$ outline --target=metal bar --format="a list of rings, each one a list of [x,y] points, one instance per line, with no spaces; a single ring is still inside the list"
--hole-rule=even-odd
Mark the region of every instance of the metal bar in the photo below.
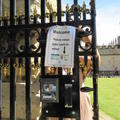
[[[62,17],[61,10],[61,0],[57,0],[57,19],[58,25],[60,21],[61,23],[61,15]],[[60,77],[62,74],[62,68],[58,68],[58,73]],[[60,83],[59,82],[59,84],[60,84]]]
[[[18,25],[22,25],[22,18],[23,17],[19,16],[18,21]]]
[[[2,68],[0,66],[0,120],[2,120]],[[0,16],[2,16],[2,0],[0,0]],[[2,61],[0,58],[0,63],[1,65]],[[1,22],[0,24],[1,26]]]
[[[58,25],[60,21],[61,23],[61,15],[62,17],[61,10],[61,0],[57,0],[57,19]],[[61,112],[62,111],[63,111],[62,106],[63,104],[62,93],[62,89],[63,88],[59,87],[59,104],[62,104],[60,105],[61,107],[59,108]],[[61,81],[62,77],[62,68],[58,68],[59,82],[59,86],[64,86],[62,80]],[[62,118],[60,115],[59,120],[63,120],[63,116]],[[61,113],[59,114],[63,115]]]
[[[23,64],[23,60],[22,57],[19,57],[18,62],[19,65],[22,65]]]
[[[16,13],[16,0],[10,0],[10,24],[13,25],[15,24],[14,17]]]
[[[4,58],[3,61],[4,66],[6,64],[8,64],[8,58]]]
[[[45,8],[46,0],[41,0],[41,23],[45,24],[43,23],[45,23]]]
[[[30,0],[25,0],[25,24],[29,24],[29,23],[30,18],[29,20],[30,13]]]
[[[57,0],[57,19],[58,25],[60,21],[61,23],[61,0]],[[59,108],[62,112],[63,109],[62,108],[63,103],[62,94],[62,89],[63,88],[59,87],[59,104],[62,104],[60,105],[61,107]],[[58,68],[59,84],[59,86],[64,86],[62,80],[61,81],[62,77],[62,68]],[[64,118],[60,117],[59,120],[62,120]],[[60,112],[60,114],[61,114],[61,113]]]
[[[92,46],[93,60],[93,86],[94,90],[93,94],[94,100],[93,105],[94,111],[93,109],[94,112],[93,120],[94,118],[94,120],[98,120],[99,118],[99,114],[98,110],[99,112],[98,105],[98,85],[97,70],[98,72],[97,68],[98,70],[97,60],[96,45],[96,13],[95,4],[95,0],[91,0],[91,19],[92,23],[91,26],[93,35],[92,36]]]
[[[34,16],[34,20],[33,23],[36,24],[37,22],[37,18],[38,17]]]
[[[78,118],[75,118],[81,120],[80,113],[80,106],[79,108],[80,104],[80,88],[79,75],[79,60],[78,49],[77,49],[79,44],[79,40],[78,42],[76,38],[75,45],[75,56],[74,61],[75,67],[74,65],[75,73],[74,73],[76,77],[76,79],[75,79],[77,84],[76,89],[76,93],[78,97],[77,99],[76,97],[76,102],[78,106],[78,109],[77,107],[78,110],[78,114],[77,112],[78,116],[75,116]],[[74,10],[74,21],[75,23],[78,22],[78,11],[77,7],[78,3],[78,0],[74,0],[75,9]]]
[[[53,16],[51,12],[50,17],[50,23],[53,23]]]
[[[15,59],[14,58],[10,58],[10,120],[16,120],[16,75],[14,66],[15,62]]]
[[[12,58],[11,56],[10,61],[10,120],[16,120],[16,74],[14,66],[15,62],[15,58]],[[15,2],[16,4],[15,0],[10,0],[10,22],[11,26],[15,24],[14,18],[15,12],[15,6],[16,8]],[[10,40],[11,42],[14,41],[14,34],[12,31],[10,34]],[[11,54],[15,53],[14,52],[14,50],[11,50]],[[13,44],[12,46],[14,46]]]
[[[34,59],[34,64],[37,65],[38,63],[38,57],[35,56]]]
[[[2,16],[2,0],[0,0],[0,16]]]
[[[42,53],[38,53],[36,54],[28,54],[27,57],[35,57],[33,56],[39,57],[44,56],[40,54]],[[23,58],[27,56],[26,55],[25,53],[20,53],[22,54],[16,54],[11,57],[21,57]],[[9,55],[4,56],[6,55],[1,55],[0,58],[7,58],[12,56],[10,55],[12,54],[7,54]]]
[[[41,24],[44,24],[45,24],[45,6],[46,0],[41,0]],[[41,75],[45,75],[45,71],[44,62],[45,58],[43,55],[41,58]],[[44,38],[45,37],[45,26],[43,25],[44,27],[44,28],[41,29],[41,38]],[[41,46],[41,50],[44,55],[45,52],[45,46],[44,42]]]
[[[85,22],[86,18],[86,12],[83,12],[83,19]]]
[[[0,17],[2,17],[2,0],[0,0]],[[0,27],[2,25],[2,21],[0,21]]]
[[[57,0],[57,22],[61,22],[61,0]]]
[[[25,73],[26,87],[26,120],[31,120],[31,103],[30,88],[30,76],[31,72],[30,65],[30,58],[26,56],[25,59]],[[25,0],[25,24],[29,24],[30,18],[29,20],[30,12],[30,0]],[[25,51],[27,55],[29,52],[29,30],[26,30],[25,33]]]
[[[43,27],[42,29],[41,27],[41,38],[42,40],[45,36],[45,8],[46,0],[41,0],[41,23]],[[44,65],[45,55],[44,57],[45,53],[45,43],[42,42],[41,45],[41,54],[42,52],[41,61],[41,76],[45,76],[45,69]],[[46,120],[46,118],[44,114],[42,114],[40,118],[40,120]],[[44,108],[44,106],[43,108],[44,104],[43,106],[44,102],[42,105],[43,105],[42,108],[42,112]]]
[[[3,66],[0,66],[0,120],[2,120],[2,68],[1,67]],[[0,64],[2,64],[2,60],[0,58]]]
[[[69,22],[69,12],[67,12],[66,15],[66,22]]]
[[[86,21],[81,20],[76,23],[73,22],[75,21],[63,22],[59,22],[49,23],[45,23],[43,26],[43,23],[39,24],[33,24],[25,25],[27,24],[24,25],[10,26],[5,27],[7,26],[1,26],[1,30],[7,30],[5,29],[14,30],[12,29],[16,30],[19,30],[24,29],[22,30],[28,29],[39,28],[43,28],[41,29],[46,28],[57,24],[62,25],[69,25],[77,27],[80,25],[89,25],[87,26],[91,25],[91,21],[90,20],[86,20]]]
[[[75,118],[81,120],[80,115],[80,86],[79,77],[80,79],[79,74],[79,56],[78,52],[79,54],[78,49],[79,41],[76,41],[75,44],[75,51],[74,55],[75,53],[74,62],[74,66],[75,64],[74,69],[74,73],[72,74],[74,74],[76,78],[75,79],[76,83],[76,87],[75,91],[77,95],[76,98],[76,104],[78,105],[78,109],[77,107],[78,110],[78,113],[77,114],[78,116],[75,116],[78,118]]]
[[[77,5],[78,4],[78,0],[74,0],[74,4]]]
[[[31,120],[31,102],[30,89],[30,72],[31,74],[30,67],[30,59],[31,58],[27,57],[25,59],[25,73],[26,87],[26,120]]]
[[[74,22],[77,22],[78,20],[78,12],[77,8],[76,8],[78,4],[78,0],[74,0],[75,9],[74,10]]]

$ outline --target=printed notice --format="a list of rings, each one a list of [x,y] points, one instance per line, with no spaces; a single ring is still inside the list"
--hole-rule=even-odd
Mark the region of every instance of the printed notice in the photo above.
[[[52,26],[49,30],[47,36],[46,50],[45,59],[45,66],[58,67],[69,67],[73,68],[74,62],[74,50],[75,36],[76,30],[75,32],[75,27],[69,26]]]

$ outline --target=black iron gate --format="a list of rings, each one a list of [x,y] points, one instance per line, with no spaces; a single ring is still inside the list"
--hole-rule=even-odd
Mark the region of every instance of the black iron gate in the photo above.
[[[46,4],[46,0],[41,0],[41,15],[38,16],[36,8],[34,11],[34,15],[30,16],[30,0],[25,0],[25,15],[20,14],[16,16],[16,0],[10,0],[10,18],[6,12],[2,16],[2,9],[0,9],[1,16],[0,17],[0,66],[0,81],[2,81],[2,71],[3,67],[5,68],[9,63],[10,67],[10,120],[16,120],[16,73],[15,66],[19,67],[23,66],[23,62],[25,61],[25,69],[26,91],[26,120],[31,120],[31,105],[30,86],[31,64],[31,58],[34,57],[34,64],[37,65],[39,56],[41,59],[41,87],[43,87],[44,81],[52,83],[58,87],[59,99],[56,103],[49,103],[43,102],[42,113],[40,120],[46,119],[48,117],[57,117],[61,120],[64,118],[75,118],[78,120],[80,120],[80,105],[79,88],[80,90],[79,83],[79,56],[85,56],[85,62],[87,65],[87,57],[92,55],[93,59],[93,90],[94,101],[93,104],[93,113],[94,111],[93,118],[94,120],[98,120],[98,98],[97,91],[98,93],[97,82],[97,75],[98,69],[97,65],[96,44],[96,17],[95,0],[91,0],[90,3],[89,9],[86,8],[86,4],[84,3],[80,7],[78,0],[74,0],[72,5],[70,8],[67,4],[65,12],[60,8],[62,7],[61,0],[57,0],[57,12],[51,11],[48,13],[45,12]],[[68,74],[64,76],[62,73],[62,68],[56,68],[51,67],[51,74],[46,74],[46,69],[44,65],[45,56],[46,38],[48,28],[54,25],[68,25],[73,26],[78,28],[80,25],[83,31],[77,31],[76,34],[75,46],[75,50],[74,67],[72,75],[69,68],[67,68]],[[92,34],[92,41],[90,46],[86,45],[84,47],[81,43],[81,38],[84,36],[88,36]],[[33,30],[38,34],[37,42],[40,44],[36,47],[31,41],[30,35]],[[19,40],[18,38],[21,34],[24,35],[24,44],[19,46]],[[66,101],[69,107],[65,107],[65,99],[67,99]],[[67,98],[64,96],[68,94],[72,95]],[[49,18],[49,22],[46,22],[46,18]],[[68,98],[72,99],[72,104],[68,99]],[[56,69],[57,69],[58,73],[54,73]],[[0,107],[0,112],[3,110]],[[0,120],[2,118],[0,113]],[[3,6],[0,4],[0,8]],[[56,20],[52,19],[56,17]],[[83,88],[84,91],[87,88]],[[88,87],[87,90],[91,90]],[[64,17],[64,20],[61,19]],[[42,97],[42,92],[41,95]]]

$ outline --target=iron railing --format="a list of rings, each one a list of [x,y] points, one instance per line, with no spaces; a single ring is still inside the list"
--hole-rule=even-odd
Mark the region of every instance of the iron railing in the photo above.
[[[42,110],[42,114],[40,120],[44,120],[48,117],[59,117],[59,120],[61,120],[65,117],[72,118],[76,118],[76,120],[80,120],[80,98],[79,93],[80,89],[79,82],[79,56],[85,56],[85,67],[87,63],[88,56],[93,56],[93,90],[93,105],[93,113],[94,111],[93,118],[95,120],[99,120],[98,109],[98,85],[97,81],[98,71],[97,59],[96,48],[96,15],[95,0],[90,0],[90,7],[88,10],[85,3],[80,6],[77,0],[73,0],[73,4],[70,8],[67,4],[65,12],[61,10],[62,7],[61,0],[56,0],[57,4],[57,11],[53,11],[46,14],[46,0],[40,0],[41,11],[41,15],[37,15],[36,8],[34,11],[34,15],[30,16],[30,0],[25,0],[25,15],[20,13],[16,16],[16,0],[10,0],[10,16],[8,16],[7,11],[4,11],[4,14],[2,14],[2,4],[0,4],[0,85],[1,87],[2,83],[2,69],[10,69],[10,120],[16,120],[16,67],[23,67],[25,61],[25,70],[26,92],[26,120],[31,120],[31,100],[30,91],[31,59],[33,56],[34,60],[35,66],[38,65],[38,58],[41,57],[41,65],[38,67],[41,67],[41,78],[59,78],[59,103],[43,103]],[[74,64],[73,74],[65,76],[62,73],[62,68],[58,68],[58,75],[46,75],[46,72],[44,64],[45,56],[45,49],[46,43],[47,29],[54,25],[68,25],[73,26],[78,28],[80,25],[83,31],[76,31],[75,49],[75,53]],[[72,84],[72,95],[73,107],[65,109],[64,104],[64,87],[66,83],[68,84]],[[92,41],[90,47],[81,45],[81,38],[84,36],[89,36],[90,34],[92,37]],[[34,44],[34,39],[32,42],[32,38],[36,33],[39,37],[35,40],[40,44],[36,47]],[[0,119],[2,120],[1,114],[2,110],[0,105]],[[46,22],[46,18],[49,18],[50,22]],[[57,18],[54,22],[53,17]],[[64,16],[64,21],[61,20]],[[22,44],[19,43],[22,39]],[[74,82],[72,83],[71,82],[74,78]],[[78,48],[82,50],[80,52]],[[0,95],[0,101],[2,99]],[[21,36],[24,38],[23,40]]]

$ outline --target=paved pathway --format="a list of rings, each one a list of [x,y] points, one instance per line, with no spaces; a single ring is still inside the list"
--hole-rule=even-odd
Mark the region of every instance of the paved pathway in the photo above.
[[[104,113],[105,112],[100,111],[99,116],[99,120],[116,120],[112,118]],[[51,119],[50,117],[48,120],[59,120],[55,118],[53,118]],[[67,118],[67,120],[74,120],[76,119]]]
[[[100,120],[116,120],[112,118],[104,113],[105,112],[100,111],[99,116],[100,116]]]

